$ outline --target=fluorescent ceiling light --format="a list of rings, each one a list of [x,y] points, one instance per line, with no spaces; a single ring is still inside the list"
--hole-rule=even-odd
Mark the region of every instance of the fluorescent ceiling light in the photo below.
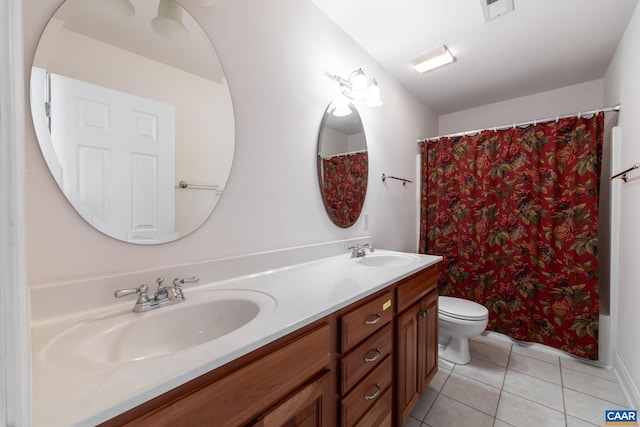
[[[447,48],[447,47],[443,45],[432,49],[416,57],[412,62],[415,69],[420,73],[424,73],[454,62],[456,59]]]

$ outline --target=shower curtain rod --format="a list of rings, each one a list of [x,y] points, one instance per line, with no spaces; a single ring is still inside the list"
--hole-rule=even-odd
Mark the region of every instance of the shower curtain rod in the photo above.
[[[549,122],[571,117],[578,116],[578,117],[596,114],[600,112],[609,112],[613,111],[617,112],[620,111],[620,104],[600,109],[580,112],[559,116],[545,118],[499,126],[478,129],[432,137],[418,140],[418,143],[435,141],[444,137],[456,137],[476,134],[488,129],[493,130],[504,130],[504,129],[527,126],[533,124]]]
[[[342,153],[326,156],[326,157],[321,155],[320,157],[326,160],[328,160],[337,157],[346,156],[354,154],[362,153],[367,152],[367,149],[360,149],[362,150],[357,150],[349,152]]]

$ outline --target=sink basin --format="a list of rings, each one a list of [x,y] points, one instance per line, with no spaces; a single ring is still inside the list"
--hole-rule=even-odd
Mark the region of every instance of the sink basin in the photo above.
[[[402,253],[381,253],[383,254],[372,253],[356,260],[356,263],[364,266],[381,267],[391,267],[407,265],[420,260],[420,258],[414,255]]]
[[[121,363],[160,357],[184,350],[216,339],[239,330],[263,314],[275,310],[276,302],[272,297],[260,292],[244,290],[217,290],[186,293],[186,300],[182,303],[142,313],[126,312],[94,319],[69,328],[51,341],[43,351],[44,360],[52,364],[68,364],[71,355],[78,356],[86,360],[102,363]]]

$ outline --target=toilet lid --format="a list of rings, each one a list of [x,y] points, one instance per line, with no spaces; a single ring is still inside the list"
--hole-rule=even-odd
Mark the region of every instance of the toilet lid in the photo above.
[[[488,312],[487,308],[475,302],[460,298],[440,296],[438,300],[439,308],[440,313],[453,318],[464,320],[482,320],[488,317]]]

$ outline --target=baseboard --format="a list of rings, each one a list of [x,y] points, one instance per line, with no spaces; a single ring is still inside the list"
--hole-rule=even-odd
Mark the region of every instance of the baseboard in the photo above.
[[[621,385],[630,404],[630,409],[640,409],[640,389],[638,388],[638,384],[635,384],[629,372],[618,354],[616,352],[615,356],[614,369]]]

